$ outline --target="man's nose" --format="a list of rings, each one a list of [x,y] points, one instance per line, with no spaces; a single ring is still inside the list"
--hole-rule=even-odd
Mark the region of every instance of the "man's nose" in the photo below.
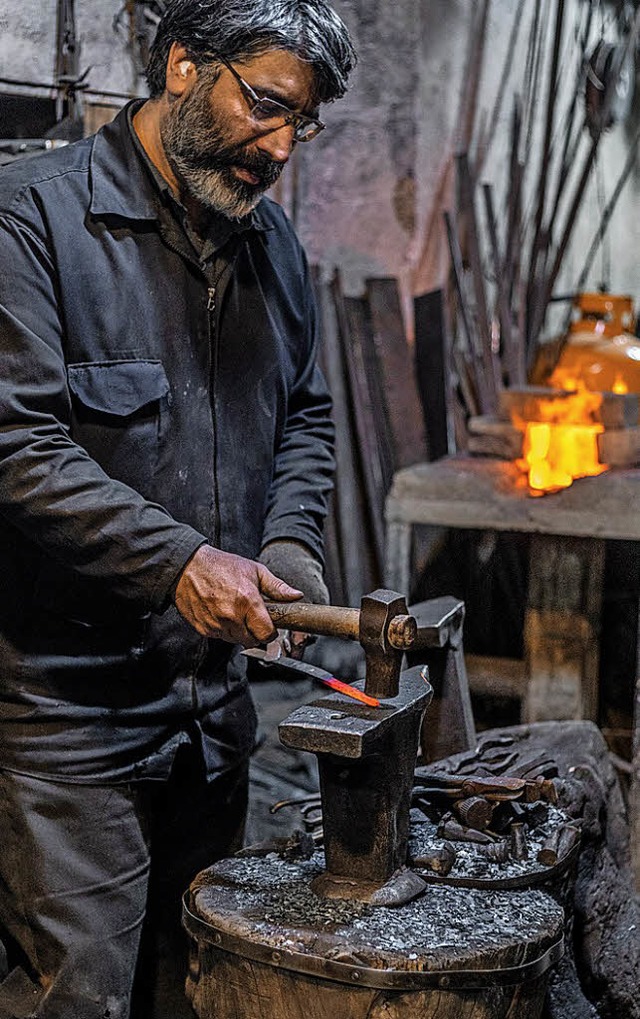
[[[294,125],[290,124],[283,124],[280,128],[270,131],[262,136],[257,143],[257,148],[271,159],[274,163],[286,163],[290,156],[295,143],[294,132]]]

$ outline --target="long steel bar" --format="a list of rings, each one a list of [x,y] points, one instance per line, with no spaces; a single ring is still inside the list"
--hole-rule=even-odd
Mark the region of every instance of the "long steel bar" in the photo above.
[[[602,214],[598,228],[588,251],[583,269],[578,280],[576,291],[579,292],[584,289],[585,283],[596,253],[606,232],[620,196],[632,171],[638,164],[638,146],[640,142],[640,126],[638,126],[629,145],[629,153],[625,164],[612,194]]]
[[[474,196],[474,183],[466,153],[461,153],[456,158],[460,195],[461,211],[464,216],[467,229],[467,241],[469,260],[472,272],[476,305],[476,316],[480,333],[484,378],[488,400],[488,410],[493,413],[497,408],[497,394],[501,387],[500,375],[496,355],[493,350],[487,301]]]
[[[490,401],[483,369],[481,352],[471,320],[464,290],[464,269],[458,236],[450,214],[445,212],[444,217],[451,258],[454,283],[458,299],[460,314],[470,354],[469,359],[463,354],[466,365],[472,375],[475,390],[478,396],[479,408],[483,414],[490,410]],[[466,408],[471,413],[471,406]]]
[[[463,95],[454,155],[461,150],[468,151],[473,137],[477,108],[477,100],[482,74],[488,21],[491,0],[482,0],[481,5],[476,14],[472,15],[474,28],[469,37],[469,47],[464,70]]]
[[[540,159],[537,187],[537,199],[532,246],[529,261],[531,284],[535,283],[537,274],[536,270],[541,248],[545,247],[543,236],[543,225],[549,174],[549,167],[557,94],[557,85],[560,50],[564,24],[565,0],[558,0],[555,23],[551,66],[549,76],[544,136]]]
[[[518,288],[521,259],[521,216],[523,169],[520,159],[522,124],[522,104],[520,98],[515,96],[511,123],[510,146],[509,189],[507,211],[507,222],[505,248],[505,261],[503,267],[505,286],[509,301],[513,301],[513,291]]]
[[[3,77],[0,77],[0,85],[7,85],[19,88],[41,89],[56,92],[81,91],[85,94],[99,96],[105,98],[114,98],[128,101],[132,99],[141,98],[145,97],[134,93],[124,93],[99,89],[94,89],[87,86],[82,82],[77,85],[61,86],[60,84],[40,82]]]
[[[488,231],[493,262],[497,296],[497,302],[501,333],[501,340],[505,363],[509,376],[509,381],[511,385],[524,383],[524,360],[518,334],[514,333],[511,309],[505,285],[505,280],[502,271],[502,261],[500,253],[495,212],[491,184],[485,183],[482,188],[484,199]]]
[[[541,16],[541,0],[537,0],[537,4],[532,31],[533,41],[533,53],[531,69],[525,80],[524,99],[525,149],[524,156],[524,162],[528,165],[532,147],[535,116],[534,115],[544,63],[544,42],[546,35],[546,23]]]
[[[512,69],[517,46],[518,36],[522,25],[525,0],[519,0],[519,4],[515,14],[507,47],[507,51],[493,107],[486,132],[481,154],[476,162],[475,171],[478,177],[483,166],[492,141],[495,136],[498,121],[506,93],[506,88]]]
[[[587,6],[586,24],[581,34],[581,49],[574,89],[561,134],[564,140],[555,194],[549,219],[550,224],[555,222],[567,179],[575,160],[586,123],[586,118],[582,117],[582,122],[576,127],[576,114],[579,109],[579,105],[584,93],[584,68],[595,7],[591,1]]]
[[[568,245],[572,235],[578,213],[597,153],[603,132],[601,130],[593,139],[567,216],[561,240],[558,246],[553,264],[541,292],[540,299],[534,313],[530,335],[529,364],[531,364],[535,355],[536,343],[543,324],[547,306],[556,283]],[[610,83],[604,98],[601,119],[602,124],[607,123],[616,92],[617,81],[621,69],[636,45],[640,28],[640,7],[636,12],[632,26],[625,44],[620,53],[613,69]]]

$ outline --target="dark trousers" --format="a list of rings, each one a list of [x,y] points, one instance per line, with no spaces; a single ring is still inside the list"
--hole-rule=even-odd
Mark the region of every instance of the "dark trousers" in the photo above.
[[[43,990],[31,1014],[38,1019],[176,1019],[194,1016],[184,994],[189,943],[180,923],[181,896],[199,871],[241,847],[248,787],[246,764],[208,783],[191,747],[180,748],[169,781],[111,785],[62,784],[0,771],[0,939],[7,943],[11,965],[21,965]],[[13,1014],[0,989],[0,1010]]]

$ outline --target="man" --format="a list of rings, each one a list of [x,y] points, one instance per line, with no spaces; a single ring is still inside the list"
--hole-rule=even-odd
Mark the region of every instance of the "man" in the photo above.
[[[329,398],[316,365],[316,323],[305,257],[280,208],[261,195],[277,179],[297,142],[309,141],[320,131],[319,106],[344,94],[354,57],[346,28],[323,0],[170,0],[159,27],[148,70],[151,99],[133,103],[97,135],[44,157],[13,164],[0,175],[0,533],[3,581],[0,596],[0,931],[13,963],[22,966],[37,984],[32,1015],[60,1019],[118,1019],[183,1014],[184,946],[176,943],[181,893],[198,870],[237,848],[241,841],[255,717],[246,683],[229,665],[234,648],[267,642],[275,633],[262,599],[327,599],[322,579],[322,525],[333,470]]]

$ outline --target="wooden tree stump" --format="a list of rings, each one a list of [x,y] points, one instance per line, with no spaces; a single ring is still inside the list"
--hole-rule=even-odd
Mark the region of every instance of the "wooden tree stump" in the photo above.
[[[314,895],[309,884],[324,866],[319,852],[308,861],[289,862],[272,853],[266,856],[235,857],[204,871],[192,885],[183,920],[197,947],[197,962],[189,982],[190,999],[200,1019],[486,1019],[540,1019],[550,970],[562,954],[564,915],[561,906],[541,891],[505,892],[431,886],[422,897],[400,908],[376,907],[348,900],[324,900]]]

